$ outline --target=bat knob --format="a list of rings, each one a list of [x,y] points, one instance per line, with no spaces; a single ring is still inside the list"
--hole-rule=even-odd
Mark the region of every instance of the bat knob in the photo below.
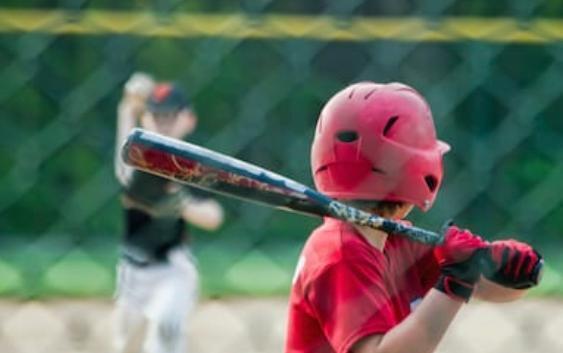
[[[534,285],[538,285],[541,280],[543,276],[544,270],[544,262],[543,258],[537,262],[532,271],[531,277],[530,279],[533,284]]]

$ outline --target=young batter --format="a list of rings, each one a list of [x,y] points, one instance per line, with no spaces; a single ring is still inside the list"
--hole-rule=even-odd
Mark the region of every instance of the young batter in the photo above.
[[[404,237],[327,218],[310,236],[299,258],[290,297],[286,352],[329,353],[361,353],[390,352],[420,353],[433,352],[460,308],[472,296],[491,301],[509,301],[521,297],[526,289],[537,282],[535,270],[542,257],[528,245],[514,240],[489,243],[469,231],[450,225],[446,231],[444,244],[434,249]],[[311,153],[313,175],[316,187],[323,193],[385,217],[401,221],[415,205],[425,211],[431,207],[442,182],[442,156],[450,149],[447,144],[437,139],[430,109],[423,97],[411,87],[399,83],[381,84],[362,82],[347,87],[332,97],[324,107],[318,120]]]
[[[189,255],[186,222],[208,230],[214,230],[222,223],[223,215],[222,208],[215,200],[207,198],[197,191],[149,174],[132,169],[123,163],[119,157],[120,147],[131,129],[137,126],[176,138],[182,139],[194,130],[197,119],[181,89],[176,85],[169,83],[155,84],[150,76],[143,74],[134,74],[126,84],[123,98],[119,106],[116,148],[116,174],[122,186],[122,201],[125,219],[125,232],[122,243],[117,280],[117,326],[116,344],[119,352],[186,353],[186,321],[197,299],[198,287],[197,271],[193,258]]]

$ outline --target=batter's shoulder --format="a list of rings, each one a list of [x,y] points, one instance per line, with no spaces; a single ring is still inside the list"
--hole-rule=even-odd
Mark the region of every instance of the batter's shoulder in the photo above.
[[[351,226],[344,222],[330,219],[325,221],[322,225],[313,231],[304,247],[304,255],[310,258],[315,258],[317,263],[322,263],[326,265],[336,263],[343,260],[347,261],[351,259],[374,256],[374,250],[360,234]]]

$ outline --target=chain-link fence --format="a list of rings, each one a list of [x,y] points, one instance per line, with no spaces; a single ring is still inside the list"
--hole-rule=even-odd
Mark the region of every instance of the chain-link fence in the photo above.
[[[69,2],[65,11],[48,2],[36,1],[28,7],[17,2],[0,11],[0,213],[0,294],[26,298],[63,295],[108,296],[112,293],[118,241],[123,228],[113,164],[116,110],[123,84],[134,71],[146,71],[161,79],[174,80],[189,91],[201,122],[192,141],[254,163],[311,185],[308,152],[319,110],[329,96],[351,82],[364,80],[407,82],[423,93],[432,107],[439,135],[454,148],[446,157],[446,179],[434,208],[426,214],[416,213],[412,218],[419,226],[436,229],[450,217],[490,239],[513,236],[531,243],[546,255],[547,270],[544,282],[535,294],[563,294],[563,262],[556,251],[563,243],[559,230],[563,225],[562,151],[563,73],[563,6],[558,1],[501,3],[448,1],[422,7],[408,2],[335,1],[322,4],[274,1],[244,2],[242,10],[227,2],[160,2],[148,12],[137,3]],[[218,233],[195,232],[195,253],[199,260],[205,296],[245,294],[257,295],[286,294],[300,247],[317,220],[220,197],[227,209],[227,223]]]

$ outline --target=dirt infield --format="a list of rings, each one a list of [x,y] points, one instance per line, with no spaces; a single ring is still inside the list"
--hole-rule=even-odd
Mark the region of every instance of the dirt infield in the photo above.
[[[112,303],[108,300],[57,300],[37,302],[18,302],[6,300],[0,302],[0,352],[13,353],[89,353],[112,352]],[[559,353],[563,352],[563,301],[530,299],[515,303],[498,305],[479,303],[473,303],[466,307],[456,319],[440,347],[439,352],[472,353]],[[286,298],[244,299],[210,300],[201,302],[189,327],[191,352],[202,353],[236,352],[251,353],[283,352],[285,325]]]

